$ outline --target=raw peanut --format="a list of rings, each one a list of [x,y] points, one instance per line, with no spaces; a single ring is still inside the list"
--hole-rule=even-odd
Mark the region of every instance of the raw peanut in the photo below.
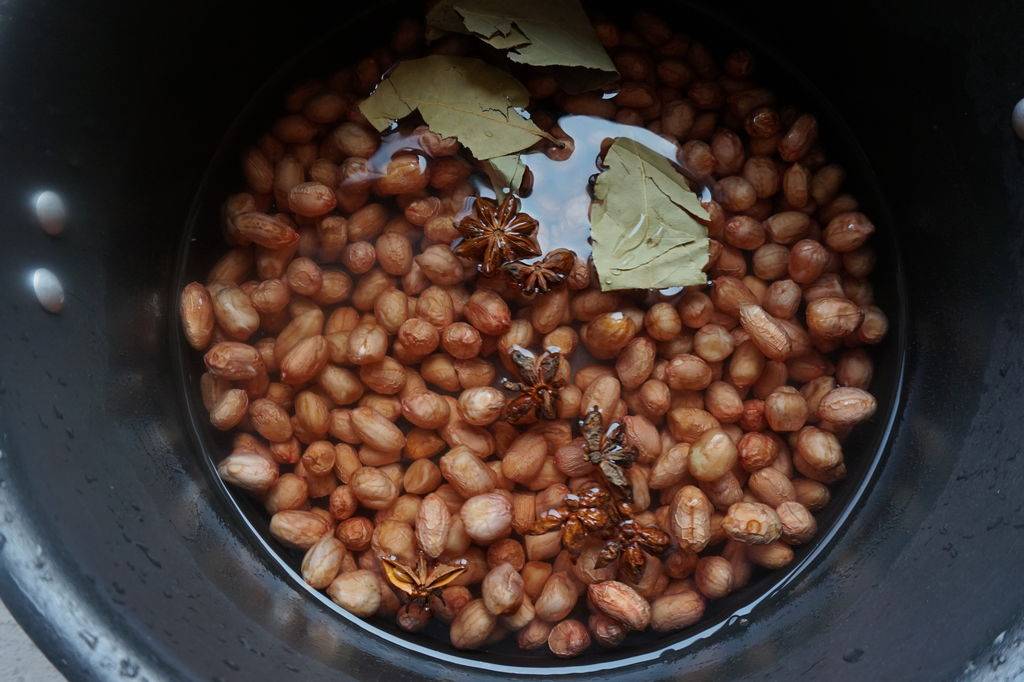
[[[682,321],[679,314],[671,304],[663,302],[659,302],[650,307],[645,313],[644,322],[644,327],[648,335],[657,341],[668,341],[678,336],[682,329]]]
[[[737,445],[740,463],[746,471],[753,472],[768,466],[774,461],[778,453],[778,447],[775,441],[764,433],[745,433]]]
[[[794,244],[789,251],[788,272],[792,280],[800,284],[808,284],[815,281],[822,275],[829,263],[831,256],[830,252],[817,241],[810,239],[802,239]]]
[[[613,376],[605,376],[597,377],[583,392],[580,404],[579,417],[585,417],[592,407],[597,407],[606,420],[610,420],[613,409],[620,397],[621,387],[618,379]]]
[[[656,350],[654,342],[649,337],[637,337],[630,341],[619,355],[615,364],[616,370],[623,387],[629,390],[636,389],[649,377],[654,365]],[[675,312],[670,306],[669,311]]]
[[[327,214],[336,207],[336,198],[333,190],[329,187],[318,182],[307,182],[296,185],[289,190],[288,197],[288,205],[290,210],[300,216],[313,218]]]
[[[670,361],[666,370],[666,382],[673,390],[704,390],[712,381],[712,371],[710,367],[702,358],[687,353],[675,356]]]
[[[483,579],[481,586],[481,595],[486,608],[494,615],[500,615],[511,614],[518,610],[524,599],[524,583],[522,577],[510,563],[502,563],[492,568]]]
[[[347,356],[348,361],[356,365],[368,365],[383,360],[387,351],[387,333],[383,327],[375,324],[360,324],[349,333]]]
[[[738,388],[744,389],[754,384],[761,376],[765,367],[765,357],[753,342],[748,340],[738,345],[731,357],[727,370],[728,380]]]
[[[295,397],[295,418],[298,423],[300,430],[316,438],[323,438],[328,433],[330,422],[330,409],[326,401],[318,394],[311,391],[303,391]]]
[[[693,338],[693,350],[695,354],[707,362],[720,362],[726,359],[734,350],[734,340],[728,331],[720,325],[709,323],[698,329]]]
[[[691,475],[701,481],[713,481],[720,478],[736,464],[738,454],[736,446],[726,432],[721,429],[712,429],[702,433],[692,445],[689,456],[688,468]]]
[[[408,305],[407,296],[398,289],[390,289],[382,294],[376,301],[374,305],[374,313],[378,324],[389,334],[395,334],[408,319]]]
[[[709,413],[704,410],[690,407],[679,407],[670,411],[668,415],[669,427],[673,436],[681,441],[692,444],[698,440],[704,433],[719,427],[720,423]]]
[[[353,493],[362,505],[370,509],[386,509],[392,505],[398,496],[398,487],[389,477],[376,468],[363,466],[352,473],[349,483]]]
[[[425,275],[435,286],[452,286],[461,282],[463,278],[463,269],[461,263],[447,245],[435,245],[427,247],[421,254],[414,257],[414,261],[419,265]]]
[[[379,178],[375,185],[378,193],[383,196],[407,194],[412,194],[424,190],[430,182],[430,169],[427,161],[417,154],[408,152],[398,152],[388,163],[383,177]]]
[[[728,512],[722,522],[722,528],[729,537],[743,543],[761,545],[771,543],[778,539],[781,533],[781,523],[778,516],[772,507],[767,505],[753,502],[737,502],[729,507]]]
[[[669,632],[683,629],[699,621],[703,614],[705,606],[704,600],[696,591],[690,590],[680,592],[660,597],[654,600],[651,606],[651,629],[657,632]]]
[[[341,261],[348,271],[355,275],[359,275],[370,271],[376,263],[376,251],[371,243],[364,241],[355,241],[346,245],[342,251]]]
[[[585,344],[594,356],[600,359],[607,359],[613,357],[626,346],[636,333],[637,327],[631,318],[620,312],[611,312],[598,315],[585,327],[583,338]]]
[[[520,542],[511,538],[507,538],[496,541],[487,548],[487,562],[489,567],[493,568],[506,563],[511,565],[516,571],[520,571],[524,568],[525,562],[525,550]],[[532,602],[530,606],[532,612]]]
[[[733,504],[743,499],[744,493],[739,481],[733,471],[728,471],[719,478],[711,481],[700,481],[699,486],[717,510],[725,511]],[[712,529],[716,526],[712,517]]]
[[[405,383],[407,375],[405,367],[394,359],[386,356],[381,361],[360,366],[359,371],[359,378],[367,388],[382,396],[394,396],[401,391]],[[395,419],[400,412],[400,403],[395,399],[386,398],[383,402],[388,403],[393,400]]]
[[[811,511],[818,511],[827,505],[830,500],[830,493],[828,487],[817,481],[804,478],[797,478],[792,481],[796,496],[797,501]]]
[[[185,335],[188,342],[195,350],[205,350],[210,344],[213,334],[215,322],[213,301],[207,289],[201,284],[197,282],[192,282],[183,289],[180,301],[180,314]]]
[[[833,434],[815,427],[808,426],[801,429],[796,435],[796,455],[810,467],[820,472],[826,472],[842,466],[843,462],[843,453],[837,437]]]
[[[769,239],[778,244],[787,245],[793,244],[807,236],[811,227],[811,220],[805,213],[798,211],[783,211],[767,218],[764,223]]]
[[[778,569],[787,565],[793,561],[794,557],[793,551],[791,547],[779,541],[761,545],[749,545],[747,548],[747,557],[753,563],[764,568],[771,569]]]
[[[404,522],[392,520],[381,520],[374,530],[371,540],[371,547],[377,556],[393,555],[406,562],[413,563],[416,559],[415,535],[411,526]]]
[[[316,441],[308,446],[302,456],[301,461],[305,471],[311,474],[321,476],[333,471],[336,458],[336,452],[333,445],[327,441]]]
[[[405,437],[401,430],[385,417],[371,408],[367,407],[358,407],[352,410],[351,418],[354,429],[363,442],[373,448],[385,452],[399,452],[405,444]]]
[[[537,617],[548,622],[556,622],[565,618],[572,610],[578,600],[578,592],[569,574],[559,571],[551,574],[545,583],[543,588],[534,605]]]
[[[792,351],[792,344],[785,330],[778,321],[758,305],[745,305],[740,309],[739,318],[742,327],[749,335],[751,340],[766,357],[776,360],[784,360]]]
[[[281,381],[289,385],[297,386],[311,381],[327,365],[330,349],[324,336],[316,335],[300,341],[280,362]]]
[[[221,479],[230,484],[254,493],[263,493],[272,487],[278,479],[279,471],[277,464],[261,454],[243,451],[230,454],[218,464],[217,469]]]
[[[454,448],[441,457],[439,464],[442,475],[463,498],[469,498],[486,493],[493,489],[495,484],[491,471],[481,461],[470,448],[463,445]]]
[[[860,248],[873,233],[875,229],[872,223],[863,213],[855,212],[845,212],[837,215],[829,220],[824,232],[824,239],[829,248],[840,253],[848,253]]]
[[[595,607],[609,616],[623,623],[631,629],[640,631],[646,629],[650,622],[651,616],[651,605],[631,587],[618,581],[610,580],[603,582],[592,584],[588,587],[588,596]]]
[[[249,409],[250,420],[258,433],[272,443],[282,443],[289,440],[292,436],[292,425],[286,411],[275,403],[266,399],[258,399],[251,403]]]
[[[805,425],[808,415],[807,404],[803,396],[794,388],[782,385],[765,398],[765,416],[770,427],[777,432],[787,432],[798,431]]]
[[[304,479],[292,473],[287,473],[281,475],[268,489],[263,501],[266,510],[271,515],[283,510],[301,509],[308,501],[308,485]]]
[[[249,298],[240,288],[233,286],[226,286],[213,289],[212,305],[213,313],[220,328],[229,336],[240,341],[245,341],[256,331],[260,323],[259,313],[253,307]]]
[[[346,405],[354,403],[362,397],[364,390],[359,378],[348,369],[327,364],[321,372],[318,378],[318,384],[332,401],[338,405]]]
[[[693,552],[701,552],[707,545],[711,537],[710,520],[712,509],[710,501],[699,488],[687,485],[681,488],[676,494],[671,504],[670,517],[672,533],[676,538],[681,548]]]
[[[536,649],[547,644],[548,638],[553,628],[551,624],[535,618],[519,631],[517,635],[517,644],[520,649],[527,650]]]
[[[705,394],[705,405],[708,411],[722,424],[736,423],[743,414],[743,402],[737,390],[730,384],[720,381],[710,383]]]
[[[345,485],[340,485],[331,492],[328,504],[331,515],[337,520],[344,520],[352,517],[357,510],[359,504],[357,499],[349,486]]]
[[[487,609],[482,599],[475,599],[466,604],[458,613],[452,622],[450,632],[450,639],[453,646],[458,649],[474,649],[483,645],[495,628],[497,624],[496,616]]]
[[[434,491],[441,484],[442,478],[440,471],[435,463],[429,459],[419,459],[412,462],[406,470],[403,476],[402,488],[410,493],[422,495]]]
[[[526,433],[519,436],[509,447],[501,463],[502,474],[511,481],[527,484],[535,478],[542,468],[547,452],[547,444],[542,434],[532,433]]]
[[[277,313],[286,308],[290,300],[291,294],[290,289],[282,280],[274,278],[260,282],[250,294],[250,299],[253,306],[258,312],[265,315]]]
[[[550,650],[555,656],[562,658],[570,658],[580,655],[590,646],[591,638],[586,626],[582,622],[575,620],[564,620],[555,625],[549,634],[547,642]]]
[[[279,365],[288,353],[292,350],[302,341],[321,334],[324,328],[324,313],[318,309],[312,309],[297,316],[279,333],[274,346],[274,355]]]
[[[368,570],[357,570],[339,575],[327,587],[327,593],[333,601],[346,610],[360,617],[369,617],[375,614],[379,608],[382,600],[380,583],[374,573]]]
[[[278,512],[272,516],[269,527],[271,535],[281,543],[292,548],[307,550],[312,546],[331,529],[327,521],[319,515],[310,511],[290,510]]]
[[[767,505],[774,508],[786,502],[795,501],[796,494],[792,484],[787,476],[772,467],[765,467],[752,473],[747,482],[747,486],[756,497]]]
[[[352,552],[358,552],[366,550],[370,545],[373,528],[373,522],[366,518],[357,516],[345,520],[338,524],[334,535]]]
[[[210,423],[219,430],[228,430],[236,427],[246,415],[249,405],[248,395],[241,389],[231,389],[224,393],[210,412]]]
[[[467,534],[476,542],[480,544],[487,544],[507,534],[511,530],[512,512],[511,503],[507,496],[493,492],[474,496],[466,500],[460,511],[460,515]]]
[[[441,332],[440,341],[445,351],[455,359],[469,359],[475,357],[479,354],[482,340],[478,331],[469,324],[462,322],[456,322],[446,326]]]
[[[436,429],[446,424],[449,418],[450,410],[448,404],[443,397],[430,391],[424,391],[407,397],[402,400],[402,414],[410,422],[416,426],[426,429]]]
[[[814,116],[807,114],[803,114],[796,120],[785,134],[779,144],[779,155],[786,161],[795,161],[801,159],[807,152],[817,139],[817,122]]]
[[[552,331],[565,320],[569,309],[569,292],[567,288],[561,287],[549,292],[537,295],[530,310],[530,321],[535,330],[542,335]]]
[[[806,544],[817,532],[817,524],[810,512],[804,505],[796,501],[786,501],[777,506],[776,511],[781,523],[781,538],[783,542],[792,545]]]
[[[233,223],[238,234],[249,241],[271,250],[283,249],[295,245],[299,239],[299,233],[283,221],[271,216],[254,211],[241,214],[234,218]]]
[[[629,631],[623,624],[612,618],[602,613],[591,612],[588,618],[588,627],[596,643],[603,648],[614,648],[620,645],[627,635]]]
[[[346,553],[344,545],[332,535],[325,535],[319,540],[306,552],[301,565],[301,573],[305,581],[316,589],[326,589],[337,576],[341,568],[342,560]]]
[[[466,305],[464,313],[468,322],[483,334],[499,336],[508,331],[511,323],[511,315],[507,303],[499,296],[493,292],[485,289],[480,289],[473,293]]]
[[[505,404],[505,398],[503,393],[497,389],[489,386],[482,386],[465,390],[460,394],[459,401],[460,412],[465,420],[469,423],[476,426],[486,426],[492,423],[500,416]]]
[[[871,394],[859,388],[845,387],[839,387],[830,391],[820,399],[816,412],[818,418],[838,425],[850,425],[858,423],[872,417],[877,407],[877,401]]]
[[[754,274],[758,277],[769,281],[781,279],[788,274],[789,251],[787,247],[777,243],[769,243],[762,246],[755,251],[752,258]]]
[[[702,595],[709,599],[716,599],[726,596],[733,588],[733,577],[731,564],[728,560],[720,556],[708,556],[700,559],[697,563],[694,573],[694,581],[695,585]]]
[[[658,490],[668,488],[681,482],[688,472],[688,465],[690,446],[685,443],[678,443],[664,451],[653,464],[648,480],[648,486],[652,489]]]
[[[407,237],[393,232],[385,232],[376,240],[374,247],[376,258],[382,270],[387,274],[399,276],[405,275],[410,272],[413,260],[412,247]]]

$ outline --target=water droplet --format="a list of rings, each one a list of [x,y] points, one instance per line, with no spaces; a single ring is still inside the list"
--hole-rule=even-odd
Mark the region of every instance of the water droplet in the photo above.
[[[44,268],[38,268],[32,274],[32,286],[37,299],[44,309],[55,314],[60,313],[63,309],[65,298],[63,287],[60,281],[54,273]]]
[[[64,229],[67,213],[63,199],[55,191],[45,190],[36,195],[33,203],[36,216],[44,232],[53,236],[59,235]]]
[[[1020,139],[1024,140],[1024,99],[1017,102],[1012,111],[1012,125],[1016,134]]]

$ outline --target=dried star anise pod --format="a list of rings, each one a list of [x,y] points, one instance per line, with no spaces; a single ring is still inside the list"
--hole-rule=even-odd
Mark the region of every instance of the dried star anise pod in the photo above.
[[[503,418],[513,424],[519,423],[534,413],[545,419],[552,420],[557,418],[558,391],[565,383],[558,375],[562,355],[558,351],[547,350],[538,355],[519,346],[513,346],[510,357],[522,381],[518,382],[502,379],[502,387],[520,394],[508,402],[503,411]]]
[[[433,593],[448,585],[462,574],[468,568],[465,559],[449,563],[439,563],[428,571],[426,557],[421,552],[416,569],[405,566],[393,555],[380,557],[383,572],[389,583],[406,595],[409,601],[399,609],[396,619],[400,627],[411,632],[417,631],[426,625],[430,617],[430,609],[426,602]]]
[[[535,236],[539,223],[529,215],[519,212],[519,200],[510,194],[499,205],[492,199],[479,197],[474,201],[475,216],[467,216],[456,227],[464,239],[453,248],[457,255],[479,261],[481,273],[487,276],[495,274],[502,264],[526,257],[540,256],[541,251]]]
[[[566,495],[561,506],[542,512],[527,534],[534,535],[546,533],[560,527],[562,532],[561,538],[563,546],[575,556],[582,550],[586,539],[590,535],[605,531],[613,521],[609,512],[610,494],[602,488],[595,486],[585,490],[577,495],[571,493]]]
[[[596,405],[588,411],[582,425],[586,458],[597,467],[606,481],[619,495],[628,501],[632,496],[631,485],[625,471],[636,459],[638,454],[634,447],[625,443],[625,431],[621,424],[616,422],[605,429],[600,409]]]
[[[575,254],[567,249],[556,249],[547,253],[541,259],[529,264],[521,261],[517,261],[506,263],[502,266],[512,282],[526,297],[531,298],[538,293],[545,293],[565,281],[575,264]]]
[[[620,570],[629,582],[637,583],[642,575],[646,565],[647,555],[656,556],[662,554],[669,545],[670,539],[667,533],[655,526],[642,525],[632,518],[632,510],[628,502],[620,505],[620,517],[609,537],[605,541],[594,567],[600,568],[618,560]]]

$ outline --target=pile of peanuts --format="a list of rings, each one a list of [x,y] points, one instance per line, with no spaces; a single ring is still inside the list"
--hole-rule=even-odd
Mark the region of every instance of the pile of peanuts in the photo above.
[[[846,475],[841,438],[877,409],[869,389],[874,364],[864,347],[881,341],[888,325],[867,280],[876,258],[865,242],[875,228],[843,190],[844,170],[823,158],[813,115],[778,105],[774,94],[749,80],[753,62],[747,52],[732,53],[719,65],[705,46],[673,31],[658,18],[641,12],[628,27],[597,19],[595,27],[623,77],[616,96],[566,95],[544,74],[528,77],[534,121],[558,135],[550,110],[586,114],[649,128],[678,144],[678,164],[688,176],[713,188],[709,287],[691,287],[673,298],[642,292],[601,292],[590,263],[579,259],[566,285],[527,301],[496,279],[485,279],[449,248],[458,237],[454,217],[473,194],[473,166],[453,139],[442,139],[422,126],[414,131],[421,152],[400,151],[379,163],[372,160],[382,140],[355,107],[395,60],[432,52],[465,54],[475,49],[472,37],[453,36],[424,47],[422,26],[407,21],[385,48],[326,79],[302,84],[285,98],[286,113],[241,159],[247,191],[226,199],[222,223],[231,248],[213,267],[205,284],[193,281],[182,291],[180,313],[187,341],[206,356],[200,391],[214,428],[235,433],[233,450],[217,467],[224,481],[259,498],[270,518],[269,531],[281,545],[303,552],[303,579],[355,615],[394,618],[403,601],[382,575],[380,556],[391,555],[413,568],[422,552],[431,563],[465,559],[466,569],[455,582],[431,595],[426,605],[458,649],[477,649],[511,635],[522,649],[549,648],[557,657],[577,656],[590,646],[615,647],[632,631],[672,632],[698,622],[708,603],[747,585],[755,568],[780,569],[817,533],[814,514],[830,501],[829,485]],[[659,526],[672,536],[665,555],[649,558],[639,582],[625,581],[614,564],[597,569],[597,539],[576,558],[562,548],[559,532],[527,534],[538,515],[597,479],[579,438],[579,418],[596,404],[608,423],[620,422],[640,456],[627,471],[638,522]],[[499,418],[509,396],[496,381],[513,373],[508,351],[516,347],[557,347],[566,359],[557,419],[515,427]]]

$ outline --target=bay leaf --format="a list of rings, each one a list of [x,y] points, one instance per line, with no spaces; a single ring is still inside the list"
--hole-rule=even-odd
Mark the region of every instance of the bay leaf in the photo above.
[[[599,41],[579,0],[519,0],[513,4],[505,0],[440,0],[427,15],[428,26],[436,29],[473,34],[498,50],[508,50],[507,57],[514,62],[535,66],[574,67],[583,71],[576,74],[561,72],[556,77],[573,91],[601,86],[616,79],[618,75],[613,62]],[[462,29],[456,28],[455,15],[462,17]],[[571,88],[574,81],[583,84],[584,88]]]
[[[606,169],[597,178],[594,189],[595,200],[591,208],[591,236],[594,261],[602,290],[637,289],[662,289],[680,286],[706,284],[706,276],[702,269],[709,260],[709,244],[706,224],[710,216],[683,177],[667,159],[641,144],[626,138],[616,138],[605,156]]]
[[[370,123],[380,132],[417,109],[431,130],[444,137],[456,137],[478,159],[483,160],[515,153],[533,145],[540,138],[556,141],[517,111],[529,104],[529,94],[524,86],[507,73],[477,59],[444,55],[433,55],[424,58],[400,62],[359,107]]]
[[[504,198],[509,192],[518,193],[527,168],[518,154],[493,158],[483,162],[485,172],[495,193],[499,200]]]

